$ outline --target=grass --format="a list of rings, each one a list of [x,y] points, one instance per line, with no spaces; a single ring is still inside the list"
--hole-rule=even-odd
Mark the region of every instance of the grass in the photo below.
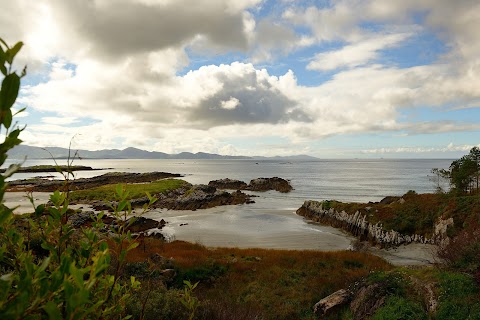
[[[313,305],[322,298],[366,276],[373,271],[388,270],[392,268],[389,264],[380,258],[367,254],[348,251],[332,252],[226,248],[209,249],[201,245],[178,241],[166,243],[153,239],[145,238],[144,243],[129,253],[129,262],[142,262],[154,253],[174,259],[177,276],[173,284],[176,288],[181,287],[183,280],[200,283],[195,292],[205,309],[214,308],[218,314],[222,310],[235,310],[239,313],[254,314],[261,314],[263,319],[313,319]],[[213,310],[203,310],[205,316]],[[226,318],[236,318],[231,313]]]
[[[463,228],[466,221],[471,217],[480,214],[480,202],[478,196],[454,196],[447,194],[417,194],[413,192],[409,192],[402,197],[405,201],[404,203],[394,202],[389,204],[373,203],[344,203],[336,201],[324,201],[323,204],[326,209],[333,208],[339,211],[343,210],[349,214],[353,214],[358,211],[367,216],[367,220],[373,224],[378,222],[382,223],[385,230],[394,230],[404,234],[418,234],[430,237],[432,236],[435,221],[441,216],[454,219],[454,227],[450,227],[448,231],[450,236],[454,236]]]
[[[165,179],[146,183],[128,184],[124,185],[128,194],[128,200],[140,198],[145,196],[147,191],[148,192],[153,195],[170,191],[181,187],[187,183],[186,181],[178,179]],[[115,192],[117,185],[115,184],[110,184],[86,190],[79,190],[71,193],[71,201],[86,200],[100,200],[111,201],[115,200]]]

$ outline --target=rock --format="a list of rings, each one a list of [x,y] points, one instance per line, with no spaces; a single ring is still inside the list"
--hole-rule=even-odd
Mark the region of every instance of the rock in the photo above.
[[[410,235],[405,235],[393,230],[385,230],[381,223],[372,224],[368,222],[366,215],[358,211],[353,214],[349,214],[344,211],[339,212],[333,208],[323,209],[323,202],[315,201],[305,201],[303,205],[297,210],[297,214],[312,220],[330,225],[334,227],[341,228],[357,237],[361,240],[368,240],[383,247],[396,246],[403,244],[408,244],[413,242],[422,243],[441,243],[442,237],[435,237],[428,239],[421,235],[416,234]]]
[[[164,199],[155,203],[155,206],[159,208],[164,208],[176,210],[193,210],[210,208],[223,205],[233,205],[246,203],[250,200],[250,196],[238,190],[232,193],[216,190],[216,188],[212,186],[202,185],[196,185],[182,194],[176,197]]]
[[[439,218],[434,225],[434,232],[435,236],[446,237],[447,235],[447,228],[454,225],[454,221],[452,217],[448,219],[442,219],[442,217],[439,217]]]
[[[349,291],[344,289],[341,289],[317,302],[314,307],[314,312],[317,317],[322,317],[326,316],[334,310],[350,302],[353,294]]]
[[[69,221],[74,228],[79,228],[83,226],[85,226],[93,222],[94,221],[91,216],[91,213],[89,212],[82,212],[80,213],[74,214],[69,217]]]
[[[387,205],[395,202],[400,200],[400,197],[394,196],[388,196],[384,198],[380,201],[381,204],[385,204]]]
[[[251,180],[246,190],[257,191],[262,191],[275,190],[284,193],[290,192],[293,188],[292,187],[287,180],[277,177],[271,178],[259,178]]]
[[[158,221],[152,219],[141,217],[132,217],[126,220],[127,227],[126,230],[131,232],[133,233],[137,233],[156,228],[160,228],[162,227]]]
[[[165,269],[160,271],[160,276],[167,282],[173,281],[173,280],[176,275],[176,273],[174,269]]]
[[[356,293],[350,305],[350,310],[352,311],[354,319],[359,320],[369,319],[380,307],[384,305],[386,298],[386,293],[384,289],[378,282],[373,284],[361,287]]]
[[[225,189],[240,190],[244,190],[247,186],[248,185],[244,182],[239,180],[234,180],[228,178],[224,179],[210,181],[208,185],[214,187],[218,189]]]

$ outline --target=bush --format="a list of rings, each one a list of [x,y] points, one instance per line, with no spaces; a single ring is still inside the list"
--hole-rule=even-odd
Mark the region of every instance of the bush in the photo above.
[[[396,296],[390,296],[386,301],[384,306],[378,309],[371,319],[374,320],[418,320],[427,319],[428,317],[426,313],[421,306],[402,297]]]
[[[127,312],[132,315],[132,319],[140,319],[151,320],[163,320],[188,319],[189,313],[187,309],[181,304],[182,295],[182,291],[174,289],[167,290],[164,286],[160,285],[151,291],[143,290],[134,294],[134,297],[126,304]]]
[[[480,319],[480,313],[479,290],[473,277],[464,274],[454,273],[445,273],[440,274],[440,285],[441,293],[439,301],[439,305],[436,316],[438,320]]]

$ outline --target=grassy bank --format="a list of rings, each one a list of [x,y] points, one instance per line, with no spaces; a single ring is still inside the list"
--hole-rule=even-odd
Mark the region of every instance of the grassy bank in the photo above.
[[[165,179],[146,183],[126,184],[124,185],[125,189],[128,194],[127,199],[128,200],[144,197],[148,191],[151,195],[163,193],[182,187],[188,183],[186,181],[178,179]],[[99,187],[71,192],[70,197],[71,201],[90,200],[98,200],[111,201],[115,200],[115,191],[118,185],[114,184],[110,184]]]

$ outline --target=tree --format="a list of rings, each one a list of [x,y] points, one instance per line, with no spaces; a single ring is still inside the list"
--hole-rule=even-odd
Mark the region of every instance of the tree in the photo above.
[[[450,183],[453,189],[459,194],[473,194],[479,192],[480,176],[480,149],[477,147],[473,147],[468,154],[459,159],[452,162],[449,169]]]

